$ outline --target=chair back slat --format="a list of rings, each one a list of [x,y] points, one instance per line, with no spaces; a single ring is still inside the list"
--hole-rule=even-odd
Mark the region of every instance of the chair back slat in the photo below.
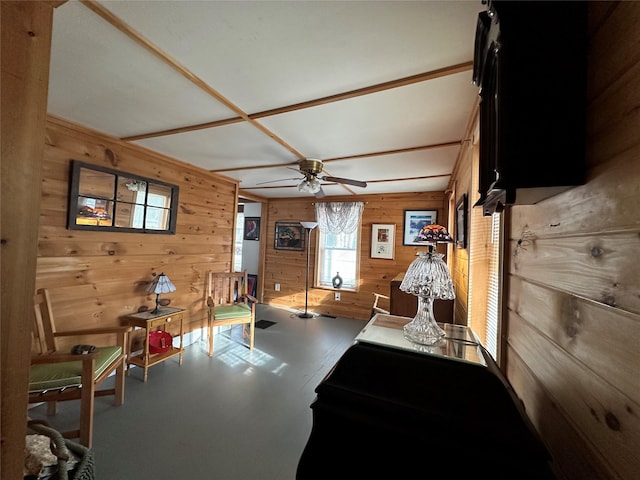
[[[242,302],[246,302],[247,279],[248,275],[246,269],[241,272],[217,272],[209,271],[207,285],[207,298],[211,300],[214,305],[227,305]]]
[[[55,338],[55,324],[49,294],[46,289],[39,289],[34,296],[34,327],[33,334],[39,354],[45,354],[57,352],[57,346]]]

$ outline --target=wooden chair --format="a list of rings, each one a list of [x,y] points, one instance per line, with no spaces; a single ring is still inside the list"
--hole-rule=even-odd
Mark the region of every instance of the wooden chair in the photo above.
[[[208,272],[207,287],[208,323],[208,340],[209,356],[213,356],[214,348],[213,331],[214,327],[229,325],[243,325],[243,338],[248,338],[248,348],[253,350],[254,344],[255,316],[255,306],[257,299],[247,293],[248,281],[247,270],[240,272]]]
[[[32,353],[29,388],[29,403],[48,402],[48,415],[55,415],[58,401],[80,400],[80,416],[79,429],[61,433],[67,438],[79,438],[80,443],[88,447],[92,445],[94,402],[94,396],[114,395],[114,405],[121,405],[124,401],[125,373],[125,364],[128,352],[128,338],[131,327],[121,327],[99,328],[60,332],[56,331],[49,293],[46,289],[39,289],[34,298],[34,348],[36,353]],[[85,344],[101,336],[106,337],[105,342],[112,342],[115,336],[117,345],[102,346],[99,341],[93,353],[81,354],[60,351],[57,344],[57,338],[79,336],[78,344]],[[115,371],[115,388],[98,389],[101,383]]]
[[[390,312],[378,306],[379,301],[381,298],[386,300],[389,301],[390,297],[386,295],[375,293],[373,293],[374,297],[374,302],[372,306],[372,309],[370,318],[372,318],[375,314],[379,313],[386,314],[390,314]]]

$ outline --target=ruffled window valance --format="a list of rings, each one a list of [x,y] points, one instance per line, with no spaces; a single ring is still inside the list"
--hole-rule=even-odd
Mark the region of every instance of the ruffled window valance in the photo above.
[[[315,204],[316,215],[316,219],[319,225],[319,229],[327,233],[335,234],[346,233],[353,233],[357,228],[360,223],[364,206],[363,202],[320,202]]]

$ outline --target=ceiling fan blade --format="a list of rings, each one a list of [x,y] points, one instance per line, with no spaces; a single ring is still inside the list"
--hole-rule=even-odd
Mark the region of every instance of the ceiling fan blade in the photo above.
[[[361,181],[349,179],[337,177],[327,176],[323,176],[322,180],[350,185],[356,186],[364,188],[367,186],[367,182]]]
[[[300,180],[299,176],[294,178],[289,178],[274,180],[269,181],[261,182],[256,183],[256,185],[260,185],[264,184],[271,183],[286,181],[296,180]]]

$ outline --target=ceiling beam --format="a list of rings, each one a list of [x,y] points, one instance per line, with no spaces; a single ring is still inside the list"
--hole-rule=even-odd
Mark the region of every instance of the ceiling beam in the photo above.
[[[250,118],[249,115],[220,93],[188,69],[159,48],[103,6],[93,0],[81,0],[81,3],[119,30],[139,45],[144,48],[195,85],[231,110],[244,120],[278,143],[297,157],[302,158],[305,156],[261,124],[255,120]]]
[[[462,142],[461,140],[413,147],[376,152],[365,153],[341,157],[337,157],[326,159],[322,159],[322,163],[328,163],[336,161],[345,160],[356,159],[388,155],[408,153],[417,151],[449,147],[454,146],[460,146]],[[298,162],[289,162],[267,165],[260,165],[210,170],[211,172],[218,173],[233,171],[241,171],[257,169],[277,168],[286,167],[293,167],[298,165]]]
[[[447,173],[448,174],[430,175],[425,176],[405,177],[391,179],[371,180],[367,180],[367,183],[384,183],[404,181],[422,180],[429,179],[434,179],[448,177],[452,175]],[[261,186],[245,187],[241,190],[247,191],[254,190],[268,189],[291,188],[297,188],[297,185],[281,185],[277,186]],[[322,185],[329,185],[344,186],[346,185],[334,182],[327,182]],[[351,193],[356,194],[356,193],[348,189]]]
[[[454,65],[370,86],[294,104],[247,115],[249,119],[253,120],[291,112],[354,98],[379,92],[452,75],[471,70],[474,63],[470,61]],[[240,116],[221,120],[152,132],[120,138],[124,141],[132,141],[205,129],[247,121],[244,117]]]

